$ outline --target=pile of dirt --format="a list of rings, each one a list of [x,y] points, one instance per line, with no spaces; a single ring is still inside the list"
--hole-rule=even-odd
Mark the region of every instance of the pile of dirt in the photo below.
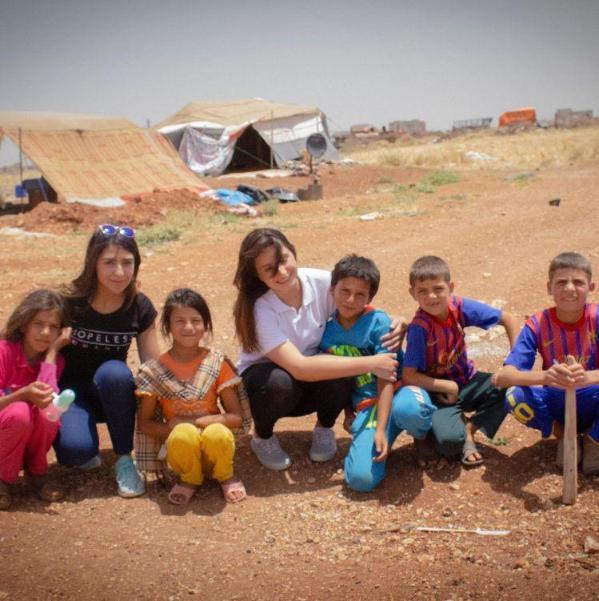
[[[76,203],[49,203],[43,202],[31,210],[17,215],[7,215],[0,217],[0,226],[5,227],[19,227],[29,231],[41,231],[55,233],[63,233],[67,230],[91,230],[100,223],[126,224],[136,228],[150,226],[159,222],[171,211],[186,210],[198,213],[215,213],[225,211],[226,207],[222,203],[206,198],[201,198],[194,192],[187,190],[170,191],[160,191],[128,197],[123,206],[118,207],[104,208]]]

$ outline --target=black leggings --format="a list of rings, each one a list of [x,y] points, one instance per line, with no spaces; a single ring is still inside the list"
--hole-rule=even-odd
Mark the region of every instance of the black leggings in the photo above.
[[[352,378],[346,378],[313,382],[298,381],[286,371],[271,362],[254,364],[243,372],[242,378],[249,397],[251,410],[256,434],[262,438],[271,438],[276,421],[282,417],[301,416],[316,412],[321,426],[332,427],[342,410],[351,404]]]

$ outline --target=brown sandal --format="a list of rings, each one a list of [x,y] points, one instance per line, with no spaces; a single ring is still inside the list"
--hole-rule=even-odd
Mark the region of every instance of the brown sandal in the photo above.
[[[8,484],[0,480],[0,510],[5,510],[9,509],[12,500],[10,492],[10,489]]]
[[[45,475],[36,475],[28,473],[26,475],[26,479],[29,486],[40,500],[48,502],[53,502],[61,500],[64,496],[64,489],[57,483],[47,479]]]

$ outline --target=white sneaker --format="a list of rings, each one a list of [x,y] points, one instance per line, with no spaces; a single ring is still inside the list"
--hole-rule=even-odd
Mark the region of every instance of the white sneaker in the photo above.
[[[267,468],[276,471],[286,470],[291,464],[291,460],[287,453],[282,449],[276,436],[273,434],[270,438],[266,439],[255,436],[251,439],[250,446],[261,464]]]
[[[316,426],[313,431],[312,440],[312,444],[309,453],[310,459],[315,462],[325,462],[330,460],[335,456],[337,449],[335,434],[332,429],[320,426]]]

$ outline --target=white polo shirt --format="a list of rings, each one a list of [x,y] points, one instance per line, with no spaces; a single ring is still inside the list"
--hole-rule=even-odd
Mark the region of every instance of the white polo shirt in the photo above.
[[[240,374],[251,365],[268,361],[264,355],[287,341],[291,342],[303,355],[310,356],[316,354],[328,319],[334,311],[334,305],[331,289],[331,273],[325,270],[306,268],[298,268],[298,275],[302,288],[302,304],[297,311],[279,299],[271,289],[258,298],[254,306],[254,313],[259,350],[252,353],[240,352],[237,363],[237,368]]]

